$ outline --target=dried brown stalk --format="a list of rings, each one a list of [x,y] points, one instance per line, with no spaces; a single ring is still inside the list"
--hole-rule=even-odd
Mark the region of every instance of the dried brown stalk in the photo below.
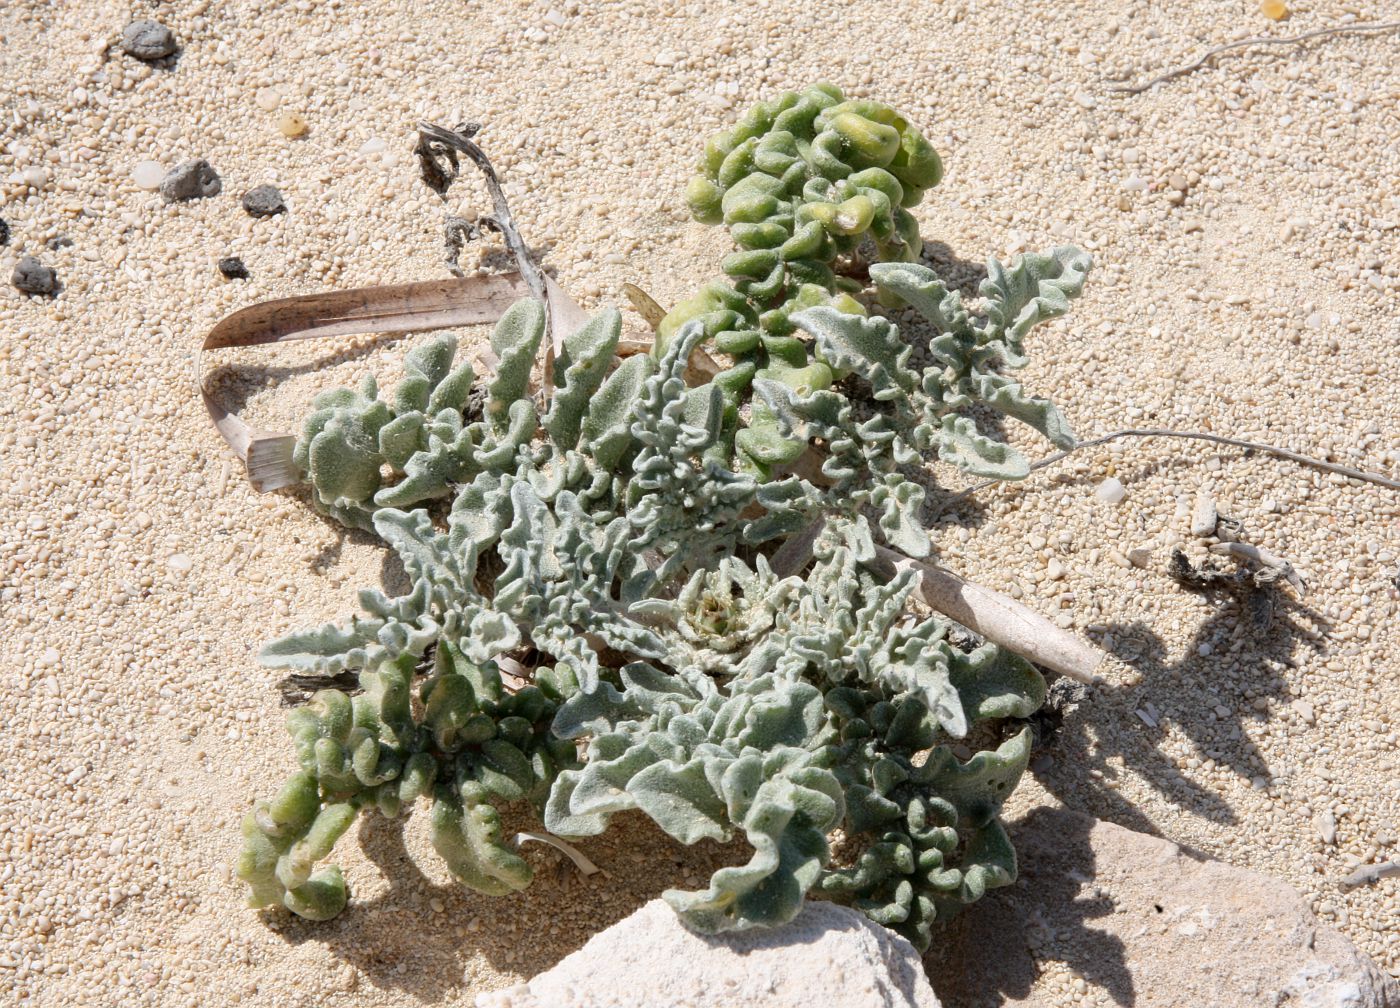
[[[546,335],[543,374],[543,394],[547,404],[553,393],[553,363],[562,351],[564,338],[586,323],[586,316],[573,300],[547,282],[515,225],[499,179],[487,155],[472,139],[481,126],[469,123],[452,130],[426,122],[420,122],[417,149],[424,182],[446,202],[446,191],[459,173],[457,153],[463,154],[481,171],[493,204],[493,214],[482,221],[501,233],[516,261],[519,272],[530,292],[546,309]],[[465,222],[449,212],[447,227],[449,252],[448,265],[457,275],[456,256]]]
[[[272,300],[249,306],[222,319],[208,334],[196,357],[195,383],[217,430],[248,469],[250,482],[258,491],[269,491],[293,484],[299,477],[291,458],[296,435],[253,428],[228,409],[220,397],[203,385],[203,352],[215,348],[252,346],[324,337],[374,333],[401,333],[494,322],[516,301],[531,294],[520,274],[477,276],[362,288]],[[545,277],[546,288],[568,297]]]
[[[1105,658],[1104,653],[1089,643],[1056,626],[1040,614],[1008,596],[966,580],[934,564],[913,559],[888,548],[876,546],[876,561],[868,565],[881,577],[892,578],[901,570],[913,570],[917,576],[917,595],[925,604],[989,640],[1040,665],[1080,682],[1092,684],[1102,681],[1098,671]]]

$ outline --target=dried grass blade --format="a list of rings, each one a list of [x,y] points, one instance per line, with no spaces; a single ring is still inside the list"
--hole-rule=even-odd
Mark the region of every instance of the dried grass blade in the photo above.
[[[521,274],[497,274],[360,288],[273,300],[249,306],[224,318],[209,331],[196,357],[195,383],[215,427],[248,469],[250,482],[258,491],[270,491],[299,481],[291,457],[296,435],[257,429],[240,419],[203,382],[203,352],[210,349],[264,345],[289,341],[362,334],[396,334],[496,322],[513,303],[534,293]],[[544,290],[561,316],[572,319],[584,313],[553,281],[543,277]]]

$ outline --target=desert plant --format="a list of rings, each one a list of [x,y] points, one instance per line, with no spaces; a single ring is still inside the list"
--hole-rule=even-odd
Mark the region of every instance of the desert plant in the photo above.
[[[350,527],[372,530],[398,554],[412,588],[399,598],[362,590],[359,616],[269,643],[260,660],[309,675],[358,672],[358,695],[324,689],[288,717],[300,768],[281,792],[246,816],[240,874],[252,887],[251,902],[322,920],[342,910],[347,894],[338,870],[315,868],[361,811],[403,815],[422,797],[432,800],[432,843],[465,886],[498,896],[529,884],[530,866],[503,841],[497,804],[526,800],[560,836],[594,835],[616,811],[638,809],[683,843],[742,834],[755,851],[747,864],[718,871],[705,891],[666,893],[694,927],[712,931],[787,921],[813,889],[852,903],[926,947],[932,921],[1015,877],[1015,860],[996,815],[1029,759],[1029,733],[1015,723],[1040,706],[1045,686],[1030,664],[989,644],[965,652],[949,643],[947,620],[909,615],[913,573],[878,574],[877,539],[919,557],[930,545],[917,513],[922,490],[898,471],[933,451],[973,472],[1009,479],[1024,474],[1024,461],[959,411],[981,402],[1034,425],[1058,444],[1073,443],[1059,413],[998,371],[1024,364],[1023,337],[1036,322],[1063,312],[1081,287],[1089,260],[1072,248],[990,269],[980,319],[913,258],[916,245],[898,205],[941,173],[936,154],[893,112],[819,88],[760,111],[709,153],[717,196],[695,184],[690,196],[703,209],[753,176],[724,165],[777,167],[778,133],[802,138],[784,177],[826,167],[826,210],[791,220],[797,230],[817,224],[816,251],[774,260],[776,298],[832,255],[853,253],[866,229],[888,262],[869,267],[881,303],[912,305],[931,327],[930,365],[917,370],[896,326],[829,297],[791,298],[780,338],[843,383],[775,378],[777,329],[737,352],[704,311],[668,320],[655,352],[615,362],[622,320],[607,310],[565,339],[547,403],[530,392],[530,373],[547,324],[542,304],[528,299],[505,312],[491,339],[499,364],[488,380],[455,361],[455,340],[442,336],[405,355],[405,375],[389,400],[372,383],[319,396],[295,452],[316,506]],[[768,464],[735,464],[734,446],[774,441],[824,453],[820,474],[807,478]],[[738,384],[728,374],[691,388],[684,377],[696,347],[708,341],[715,350],[768,355]],[[793,532],[820,526],[809,557],[779,576],[766,557]],[[839,186],[856,168],[884,200]],[[868,203],[878,210],[861,231],[840,222]],[[878,167],[910,187],[899,198],[872,173]],[[956,758],[954,740],[976,751]]]

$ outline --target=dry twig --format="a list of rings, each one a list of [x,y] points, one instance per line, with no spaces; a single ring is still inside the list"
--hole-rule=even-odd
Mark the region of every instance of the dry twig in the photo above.
[[[1164,73],[1140,85],[1110,85],[1105,88],[1110,91],[1127,94],[1138,94],[1150,89],[1157,84],[1182,76],[1200,67],[1217,55],[1235,49],[1258,45],[1277,45],[1296,44],[1315,38],[1339,34],[1384,31],[1400,28],[1400,22],[1384,22],[1382,23],[1352,24],[1314,30],[1296,36],[1280,38],[1272,37],[1254,37],[1222,45],[1208,51],[1195,61]]]
[[[1246,543],[1226,541],[1214,544],[1209,548],[1213,553],[1230,555],[1250,561],[1286,580],[1300,596],[1305,595],[1307,591],[1306,584],[1296,571],[1290,562],[1274,554],[1265,548]]]
[[[552,847],[566,855],[584,876],[592,875],[602,871],[588,857],[571,844],[551,834],[537,832],[521,831],[514,837],[514,844],[518,849],[526,840],[542,843]]]
[[[416,150],[425,183],[445,201],[447,190],[460,173],[457,153],[465,154],[480,170],[493,203],[493,215],[481,221],[501,233],[516,260],[518,269],[536,300],[548,303],[543,279],[513,221],[509,206],[494,168],[484,152],[471,138],[481,129],[477,124],[465,124],[452,131],[428,122],[419,122],[419,140]],[[471,234],[470,225],[462,218],[449,216],[447,240],[450,248],[456,243],[459,248],[462,233]],[[462,275],[453,255],[449,253],[449,269],[457,275]]]
[[[545,280],[514,223],[507,201],[493,166],[485,153],[472,139],[481,126],[467,123],[452,131],[427,122],[420,122],[417,149],[424,182],[446,202],[446,190],[459,174],[458,151],[470,159],[482,173],[493,203],[493,214],[480,221],[502,234],[517,263],[518,269],[531,293],[546,308],[546,338],[542,379],[544,401],[549,402],[553,392],[553,363],[562,347],[564,336],[581,326],[587,319],[572,301],[552,296]],[[462,241],[479,231],[462,218],[452,215],[449,209],[446,230],[448,268],[458,276],[462,275],[456,260]]]
[[[1372,884],[1386,878],[1400,875],[1400,859],[1362,866],[1340,880],[1341,885],[1348,887],[1354,887]]]

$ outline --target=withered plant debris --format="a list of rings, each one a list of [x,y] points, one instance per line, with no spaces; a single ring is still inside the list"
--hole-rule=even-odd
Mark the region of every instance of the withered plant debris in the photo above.
[[[1039,751],[1053,749],[1059,732],[1068,716],[1072,714],[1086,697],[1088,691],[1085,685],[1066,677],[1061,677],[1048,682],[1046,702],[1026,720],[1033,733],[1033,751]]]
[[[1251,623],[1257,632],[1266,631],[1271,624],[1275,604],[1272,589],[1284,575],[1283,570],[1268,566],[1252,567],[1237,563],[1232,570],[1223,569],[1207,558],[1198,566],[1193,565],[1182,550],[1177,547],[1170,555],[1168,573],[1174,580],[1191,590],[1215,593],[1222,592],[1235,596],[1242,609],[1249,614]]]

